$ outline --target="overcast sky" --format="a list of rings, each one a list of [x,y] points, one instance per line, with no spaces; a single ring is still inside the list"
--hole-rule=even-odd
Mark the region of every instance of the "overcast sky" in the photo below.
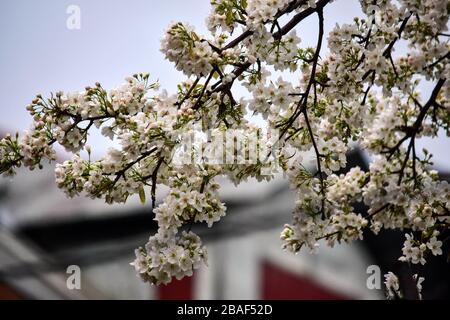
[[[208,34],[204,25],[204,20],[209,11],[209,0],[115,0],[86,0],[82,1],[50,0],[29,1],[25,0],[1,0],[0,5],[0,38],[2,42],[0,52],[0,132],[28,129],[31,120],[24,107],[39,93],[46,95],[57,90],[72,91],[80,91],[87,85],[91,85],[98,81],[108,90],[122,83],[124,78],[137,72],[149,72],[152,79],[159,79],[162,87],[174,92],[177,83],[184,78],[162,55],[159,50],[159,41],[166,26],[173,21],[186,21],[194,25],[200,34]],[[334,3],[325,11],[326,25],[326,33],[337,23],[350,22],[359,10],[355,0],[341,0]],[[449,139],[420,142],[419,149],[424,145],[435,154],[436,165],[449,169],[450,147]],[[313,45],[316,40],[316,25],[315,17],[311,17],[297,30],[303,45]],[[70,15],[66,12],[69,5],[77,5],[81,11],[81,28],[77,30],[69,30],[65,24]],[[91,138],[93,149],[104,152],[106,146],[98,135]]]

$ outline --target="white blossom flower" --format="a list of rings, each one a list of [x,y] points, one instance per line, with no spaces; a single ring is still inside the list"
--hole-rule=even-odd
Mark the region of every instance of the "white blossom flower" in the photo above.
[[[400,291],[400,287],[398,278],[394,273],[390,272],[384,275],[385,279],[384,283],[386,287],[389,300],[390,299],[400,298],[402,297],[402,293]]]
[[[436,237],[432,237],[426,244],[426,245],[431,251],[433,255],[442,255],[442,251],[441,247],[442,245],[442,241],[437,240],[437,238]]]

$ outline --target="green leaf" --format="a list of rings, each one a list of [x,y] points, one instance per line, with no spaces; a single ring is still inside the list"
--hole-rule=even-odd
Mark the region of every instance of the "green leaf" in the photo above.
[[[200,39],[198,35],[194,32],[191,32],[191,36],[194,40],[195,41],[200,41]]]
[[[139,190],[139,196],[141,203],[141,204],[145,204],[146,200],[146,197],[144,187],[141,187]]]

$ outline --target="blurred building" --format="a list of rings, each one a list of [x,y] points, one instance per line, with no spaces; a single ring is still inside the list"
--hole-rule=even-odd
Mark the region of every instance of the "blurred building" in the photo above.
[[[129,264],[134,258],[133,249],[146,243],[148,236],[157,231],[150,205],[141,205],[138,199],[132,198],[124,205],[107,205],[101,200],[92,200],[84,198],[67,199],[55,186],[52,167],[48,166],[42,170],[31,173],[21,169],[13,181],[0,180],[0,299],[198,299],[377,299],[385,297],[382,290],[371,290],[366,287],[368,265],[378,264],[384,271],[392,270],[385,257],[398,255],[401,245],[401,239],[397,239],[396,249],[391,253],[387,250],[379,249],[388,244],[380,240],[357,242],[350,245],[340,245],[332,249],[323,244],[315,256],[305,252],[295,255],[281,251],[279,236],[283,224],[289,222],[294,204],[294,195],[288,188],[286,180],[280,177],[269,183],[248,182],[235,187],[224,180],[221,191],[222,199],[227,205],[227,216],[211,229],[201,226],[194,226],[193,230],[201,236],[209,250],[209,266],[196,271],[193,277],[173,282],[166,286],[155,287],[141,282]],[[81,289],[70,290],[65,283],[70,275],[66,271],[69,265],[78,265],[81,270]],[[350,156],[352,164],[357,163],[364,166],[363,158],[358,152]],[[158,199],[162,198],[166,190],[159,190]],[[448,283],[444,293],[448,291]]]

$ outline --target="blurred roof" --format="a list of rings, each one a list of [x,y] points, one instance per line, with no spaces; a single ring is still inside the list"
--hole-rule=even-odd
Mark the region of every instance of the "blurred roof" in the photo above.
[[[2,193],[2,211],[0,217],[2,223],[11,226],[40,222],[59,221],[70,219],[86,219],[98,216],[111,215],[121,215],[139,211],[146,211],[151,212],[151,205],[148,201],[144,206],[140,202],[139,197],[135,195],[129,198],[125,204],[107,204],[101,199],[92,199],[82,196],[68,198],[55,184],[53,165],[45,165],[43,169],[31,171],[21,168],[13,178],[0,178],[0,193]],[[220,192],[222,201],[229,205],[241,203],[246,204],[257,203],[266,198],[275,190],[287,187],[287,183],[281,175],[269,182],[259,182],[252,180],[242,183],[237,187],[224,178],[218,178],[222,186]],[[157,202],[161,201],[169,189],[159,185],[157,189]]]

